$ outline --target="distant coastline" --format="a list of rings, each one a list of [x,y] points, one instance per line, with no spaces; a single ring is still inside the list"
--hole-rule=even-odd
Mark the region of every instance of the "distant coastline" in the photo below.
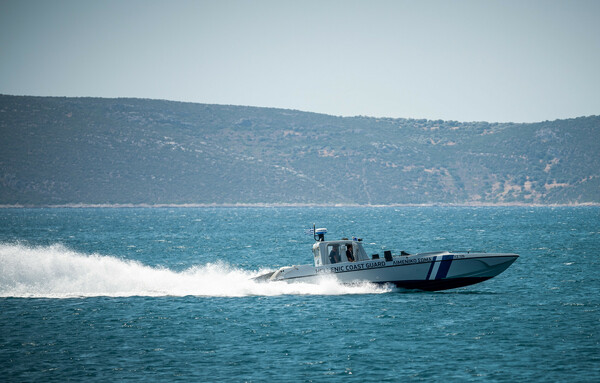
[[[408,207],[536,207],[600,207],[600,203],[591,203],[547,204],[528,204],[515,202],[513,203],[434,203],[412,204],[347,204],[341,203],[337,204],[333,203],[241,203],[220,204],[214,203],[165,204],[82,204],[84,203],[72,204],[42,205],[0,204],[0,209],[35,209],[39,208],[54,209],[77,209],[100,208],[110,208],[114,209],[127,208],[146,208],[150,209],[155,208],[299,208],[303,207],[308,208],[345,208],[349,207],[364,208]]]
[[[526,124],[333,116],[282,109],[172,102],[162,100],[41,97],[0,95],[0,205],[6,207],[115,207],[366,206],[588,206],[600,203],[600,139],[600,115]]]

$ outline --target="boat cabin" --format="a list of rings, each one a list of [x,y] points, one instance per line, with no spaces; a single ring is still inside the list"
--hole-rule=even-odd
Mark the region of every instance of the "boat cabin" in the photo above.
[[[369,260],[369,258],[364,250],[361,242],[357,240],[340,240],[338,241],[322,241],[316,242],[313,246],[314,263],[316,267],[344,262],[356,262]]]

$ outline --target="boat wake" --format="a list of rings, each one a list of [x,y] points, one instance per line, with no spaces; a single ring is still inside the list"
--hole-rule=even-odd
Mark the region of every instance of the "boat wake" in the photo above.
[[[199,265],[180,272],[164,268],[151,267],[138,262],[105,255],[79,253],[59,244],[50,246],[32,247],[19,244],[0,244],[0,297],[39,298],[62,298],[106,296],[115,297],[144,296],[184,296],[231,297],[291,295],[329,295],[385,293],[393,289],[367,283],[356,285],[342,285],[332,278],[324,278],[317,284],[276,282],[264,283],[251,279],[270,270],[248,271],[222,263]]]

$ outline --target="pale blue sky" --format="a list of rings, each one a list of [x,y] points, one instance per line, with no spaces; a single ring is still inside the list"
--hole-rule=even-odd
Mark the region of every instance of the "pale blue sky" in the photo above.
[[[347,116],[358,115],[474,121],[504,121],[527,122],[600,114],[600,1],[207,1],[49,1],[0,1],[0,93],[17,95],[137,97],[208,103],[277,107]]]

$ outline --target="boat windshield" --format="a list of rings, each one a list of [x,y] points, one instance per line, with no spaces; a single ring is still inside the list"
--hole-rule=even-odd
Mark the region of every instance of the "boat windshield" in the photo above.
[[[315,262],[315,266],[320,266],[329,264],[333,264],[349,262],[359,262],[371,259],[366,254],[360,242],[356,241],[342,240],[344,241],[321,242],[317,242],[313,247],[313,253]]]
[[[322,266],[322,262],[320,254],[320,249],[318,246],[314,246],[316,247],[313,247],[313,252],[315,264],[315,266]]]
[[[329,257],[330,263],[333,264],[340,262],[341,262],[340,251],[340,245],[338,244],[331,244],[327,246]]]
[[[350,243],[345,243],[339,244],[329,244],[327,247],[327,252],[329,259],[330,264],[333,264],[341,262],[353,262],[362,257],[357,257],[358,249]]]

